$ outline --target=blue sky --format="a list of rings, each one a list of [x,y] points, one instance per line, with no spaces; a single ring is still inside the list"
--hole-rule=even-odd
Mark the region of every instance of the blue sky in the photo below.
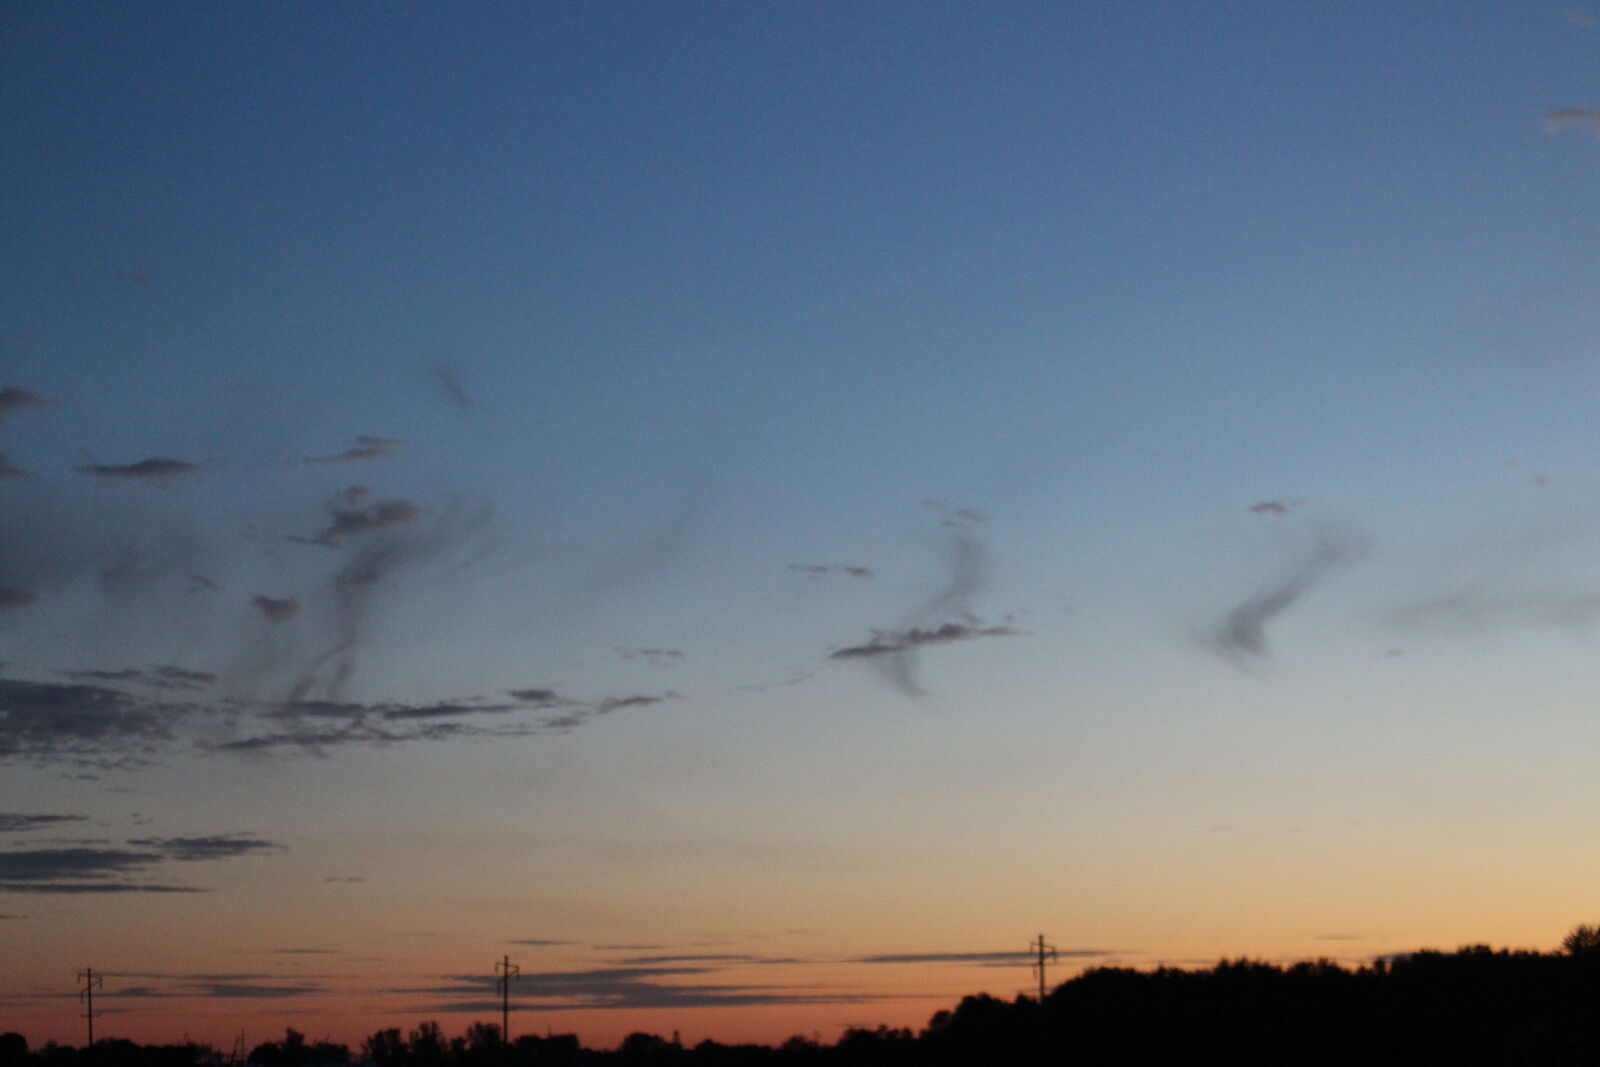
[[[587,973],[620,942],[767,956],[798,992],[755,1022],[705,1015],[706,1031],[772,1038],[874,1013],[912,1024],[992,971],[885,972],[865,956],[1009,952],[1038,931],[1132,964],[1232,954],[1374,953],[1467,939],[1550,945],[1582,915],[1600,868],[1571,856],[1593,833],[1594,623],[1600,620],[1596,447],[1600,8],[1554,4],[483,5],[8,5],[0,54],[5,249],[0,272],[0,554],[0,814],[81,816],[92,836],[25,819],[1,841],[0,919],[45,963],[0,993],[30,1005],[93,952],[113,976],[168,921],[230,931],[169,973],[231,973],[308,936],[337,964],[292,1010],[354,1031],[422,1008],[372,978],[378,945],[399,930],[438,934],[388,958],[422,983],[478,966],[518,940],[553,940],[552,973]],[[592,1035],[638,1028],[602,1004],[532,999]],[[174,1021],[146,1005],[128,1016],[154,1035]],[[46,998],[36,1027],[76,1025]]]

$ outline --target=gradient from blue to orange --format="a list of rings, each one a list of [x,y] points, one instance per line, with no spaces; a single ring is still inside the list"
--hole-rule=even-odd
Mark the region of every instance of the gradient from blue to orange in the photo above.
[[[101,1031],[144,1040],[270,1038],[287,1025],[353,1042],[377,1027],[491,1018],[493,960],[520,963],[515,1030],[573,1029],[597,1045],[636,1029],[768,1042],[854,1023],[916,1025],[963,993],[1030,989],[1023,947],[1043,930],[1065,951],[1062,968],[1374,954],[1475,941],[1545,948],[1595,912],[1596,746],[1600,292],[1600,9],[1555,5],[992,4],[404,5],[7,5],[0,41],[5,220],[0,319],[0,415],[0,817],[0,1007],[32,1041],[81,1039],[73,973],[104,972]]]

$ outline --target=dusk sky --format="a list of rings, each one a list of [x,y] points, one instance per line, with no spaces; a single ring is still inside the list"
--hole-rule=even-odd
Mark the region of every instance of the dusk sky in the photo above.
[[[1357,962],[1395,951],[1481,942],[1549,950],[1600,904],[1600,8],[1592,3],[11,3],[0,18],[0,1018],[34,1042],[83,1040],[75,973],[103,973],[97,1036],[258,1042],[295,1028],[353,1043],[380,1027],[497,1019],[493,962],[520,964],[511,1029],[613,1044],[631,1030],[768,1042],[860,1024],[919,1025],[964,994],[1034,989],[1023,950],[1042,931],[1061,951],[1052,982],[1090,966],[1212,965],[1222,955]]]

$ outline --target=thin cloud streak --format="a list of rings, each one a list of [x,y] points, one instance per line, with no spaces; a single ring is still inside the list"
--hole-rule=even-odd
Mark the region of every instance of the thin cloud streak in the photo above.
[[[833,573],[838,573],[857,578],[872,578],[875,574],[874,570],[868,567],[851,565],[813,564],[791,563],[786,568],[791,571],[802,573],[814,578]]]
[[[300,461],[302,465],[315,465],[344,464],[370,461],[385,458],[393,454],[405,441],[398,439],[367,435],[359,435],[353,439],[352,447],[337,453],[303,457]]]
[[[202,464],[167,458],[151,458],[124,465],[113,465],[92,463],[74,468],[78,472],[100,477],[138,480],[156,483],[164,483],[180,477],[196,474],[205,469]]]
[[[1592,108],[1562,108],[1549,111],[1546,115],[1546,127],[1552,131],[1558,131],[1571,126],[1577,126],[1586,130],[1595,136],[1600,137],[1600,110]]]
[[[53,828],[65,823],[74,823],[87,821],[87,816],[79,814],[50,814],[0,813],[0,832],[25,832],[48,827]]]

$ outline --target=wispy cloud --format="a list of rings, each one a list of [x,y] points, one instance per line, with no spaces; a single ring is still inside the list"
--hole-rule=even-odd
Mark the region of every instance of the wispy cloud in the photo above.
[[[1358,556],[1364,546],[1361,540],[1342,528],[1322,521],[1307,526],[1307,542],[1283,573],[1228,611],[1219,622],[1200,634],[1201,643],[1222,658],[1245,670],[1271,655],[1266,632],[1269,624],[1287,611],[1309,591]]]
[[[684,654],[681,650],[674,648],[619,648],[615,650],[623,660],[630,660],[638,658],[654,664],[659,664],[672,660],[678,660],[683,658]]]
[[[1585,130],[1596,136],[1600,136],[1600,108],[1557,108],[1546,113],[1546,127],[1554,132],[1574,125]]]
[[[208,978],[178,979],[168,983],[122,987],[108,991],[111,996],[122,999],[162,999],[193,998],[247,1000],[270,1000],[325,995],[334,991],[324,983],[300,981],[248,981],[249,975],[238,978]]]
[[[930,630],[911,629],[906,631],[874,631],[873,639],[866,644],[843,648],[831,653],[831,658],[846,659],[899,654],[930,645],[944,644],[984,637],[1003,636],[1015,636],[1021,632],[1008,626],[985,626],[962,623],[947,623]]]
[[[681,696],[674,692],[583,701],[563,699],[548,689],[510,690],[515,704],[491,703],[476,699],[413,705],[394,703],[367,704],[323,701],[296,701],[250,708],[247,723],[258,731],[228,741],[204,741],[201,746],[214,751],[253,752],[296,750],[313,753],[353,745],[380,747],[431,741],[482,738],[521,738],[569,731],[596,717],[627,709],[652,706]],[[485,723],[473,720],[489,715],[511,721]],[[528,712],[545,712],[530,718]]]
[[[247,855],[286,851],[285,846],[276,842],[241,834],[229,834],[193,837],[147,838],[129,840],[130,845],[151,849],[175,861],[184,862],[207,861],[236,858]]]
[[[0,587],[0,609],[12,609],[26,607],[35,604],[38,598],[36,594],[30,591],[11,587]]]
[[[836,990],[766,985],[691,983],[679,979],[711,973],[717,968],[694,966],[664,966],[656,967],[610,967],[567,972],[525,972],[516,980],[514,1002],[521,1009],[620,1009],[712,1007],[733,1007],[791,1003],[798,1004],[846,1003],[881,999],[879,995]],[[448,997],[437,1006],[444,1011],[484,1011],[499,1003],[493,997],[495,978],[472,975],[447,977],[445,985],[390,990],[397,993],[426,994]]]
[[[26,477],[26,472],[10,463],[6,456],[0,452],[0,480],[15,479]]]
[[[0,892],[41,895],[70,895],[144,893],[202,893],[210,890],[197,886],[152,883],[112,882],[88,882],[66,883],[38,882],[0,882]]]
[[[291,536],[289,540],[332,548],[340,548],[347,538],[365,536],[400,525],[414,523],[422,513],[420,508],[412,502],[400,499],[375,501],[369,504],[354,504],[361,496],[354,491],[359,487],[351,487],[329,506],[331,521],[319,532],[308,537]]]
[[[448,367],[441,364],[433,367],[433,380],[440,393],[454,406],[465,411],[473,410],[477,405],[464,388],[456,374]]]
[[[852,565],[814,564],[790,563],[787,570],[803,573],[813,578],[834,573],[840,573],[851,577],[864,578],[874,577],[875,571],[868,567]]]
[[[354,438],[351,447],[336,453],[303,457],[300,462],[304,465],[340,464],[370,461],[388,457],[400,446],[405,443],[403,440],[369,435],[360,435]]]
[[[905,624],[897,628],[874,629],[870,641],[837,649],[829,657],[838,660],[866,659],[876,664],[899,690],[913,699],[924,695],[915,675],[916,653],[921,648],[987,637],[1014,636],[1020,632],[1007,625],[987,625],[969,609],[972,600],[986,580],[986,556],[983,544],[971,532],[973,526],[987,520],[987,516],[971,508],[953,508],[939,500],[923,500],[922,504],[945,515],[944,524],[955,529],[949,545],[950,579],[943,589],[911,612]]]
[[[55,828],[65,823],[74,823],[86,821],[88,816],[77,814],[48,814],[0,813],[0,832],[23,832],[46,828]]]
[[[115,670],[92,670],[62,671],[61,675],[76,681],[126,683],[153,689],[194,691],[208,687],[217,681],[216,675],[207,672],[190,670],[172,665],[161,665],[144,669],[138,668],[126,668]]]
[[[25,388],[16,386],[0,387],[0,419],[25,408],[46,406],[52,401]]]
[[[1462,586],[1406,605],[1392,612],[1392,620],[1404,626],[1450,632],[1485,632],[1497,629],[1546,626],[1579,630],[1591,627],[1600,619],[1600,590],[1579,588],[1558,588],[1492,589],[1485,583]]]
[[[795,957],[774,957],[744,954],[659,954],[624,958],[614,961],[620,965],[653,966],[665,964],[702,964],[719,968],[748,965],[774,965],[816,962]]]
[[[282,622],[291,619],[298,612],[299,602],[293,598],[275,598],[262,595],[255,595],[252,600],[253,606],[260,612],[263,617],[272,622]]]

